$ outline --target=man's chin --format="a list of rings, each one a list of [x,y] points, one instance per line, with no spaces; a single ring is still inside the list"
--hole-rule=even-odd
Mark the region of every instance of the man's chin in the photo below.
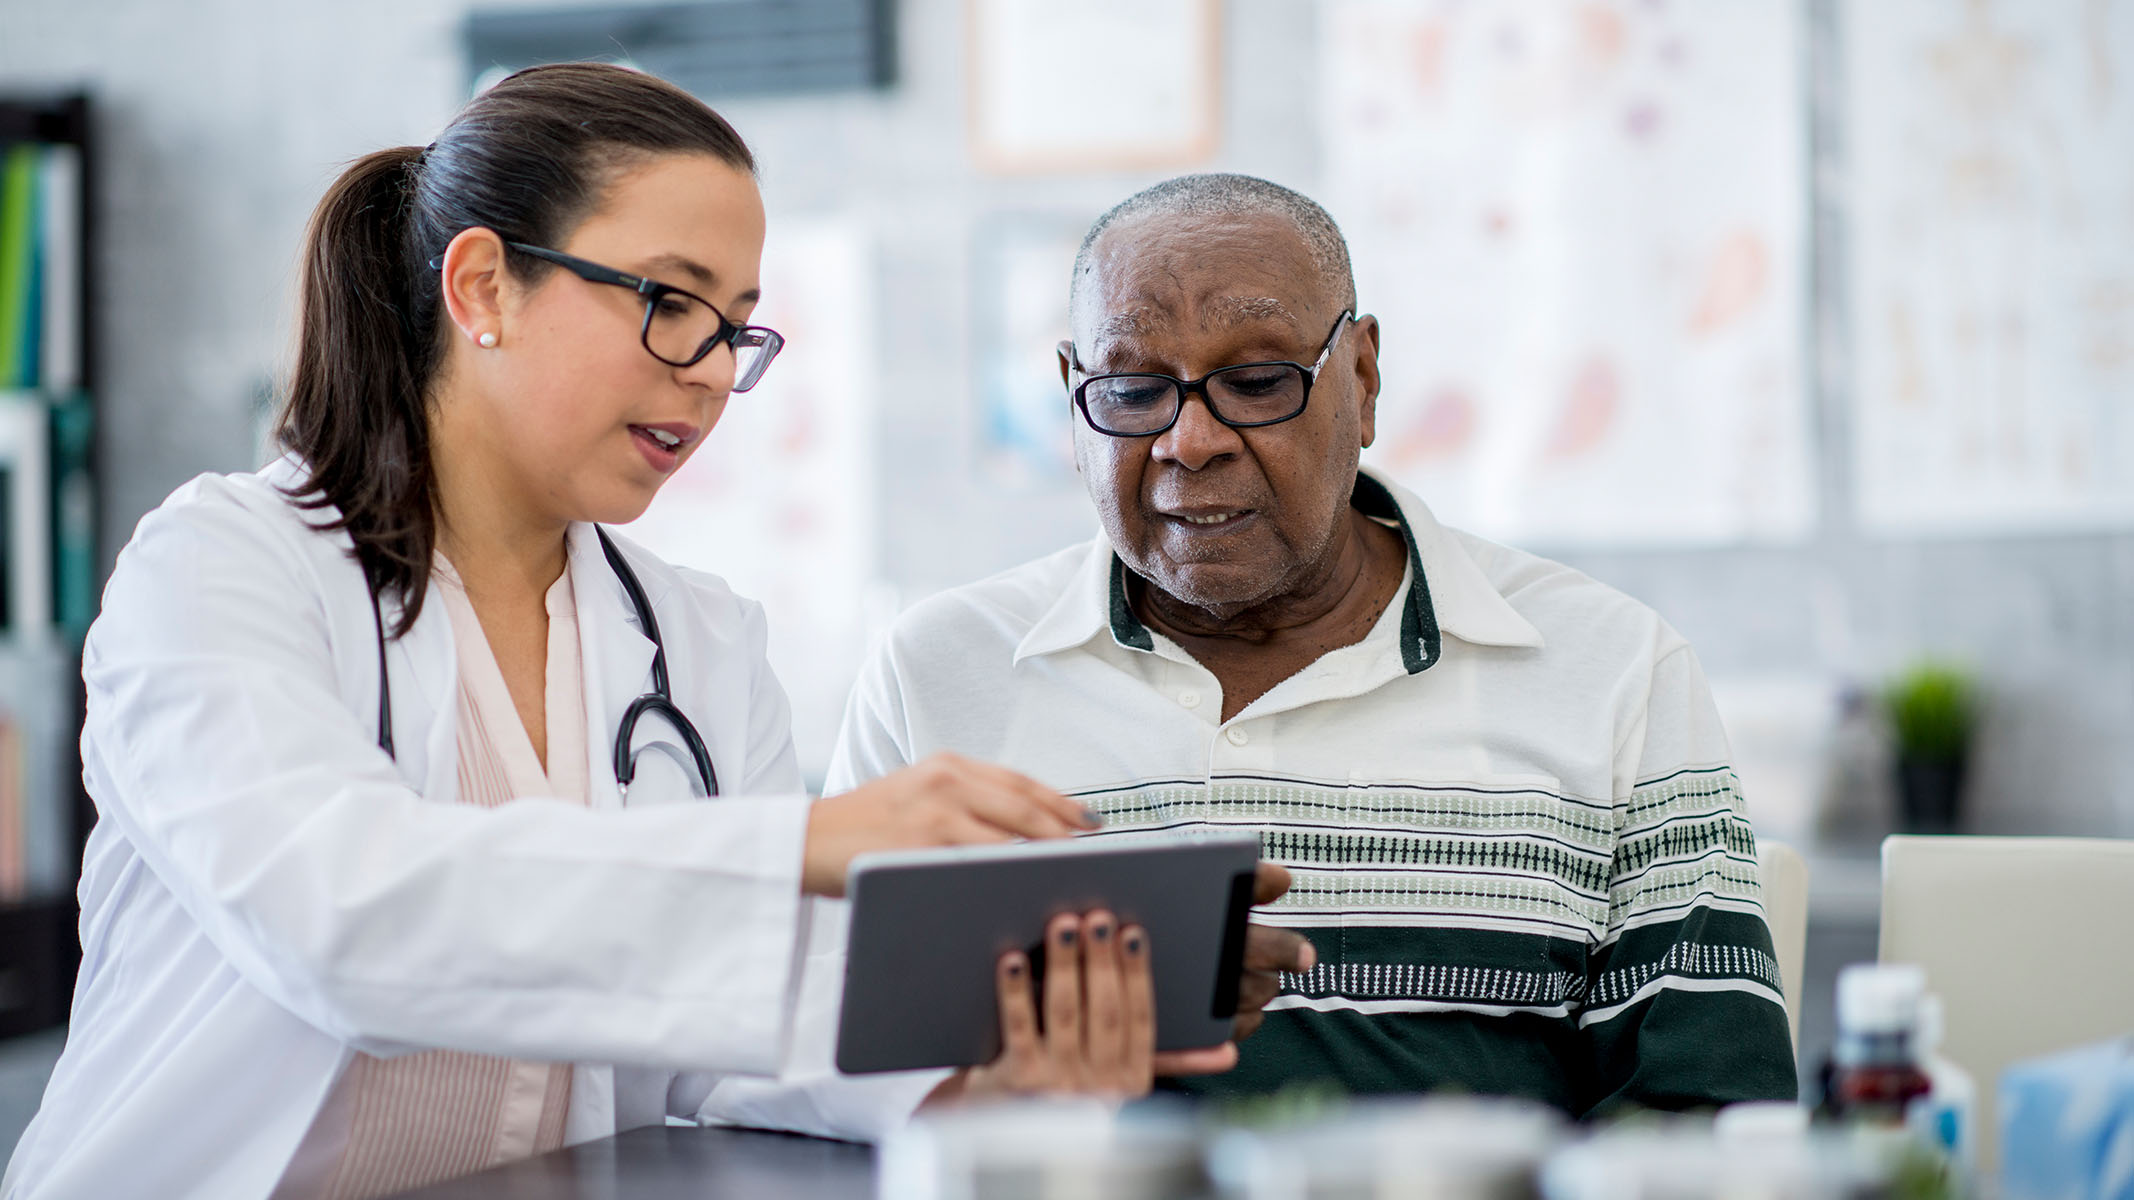
[[[1263,573],[1240,564],[1225,562],[1163,562],[1154,565],[1154,570],[1143,574],[1144,582],[1173,601],[1195,608],[1219,612],[1243,610],[1268,598],[1267,578]]]

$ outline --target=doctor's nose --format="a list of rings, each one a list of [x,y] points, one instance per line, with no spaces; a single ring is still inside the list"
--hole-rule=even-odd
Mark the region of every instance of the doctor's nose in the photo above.
[[[705,388],[722,401],[733,391],[737,373],[737,358],[733,346],[726,341],[714,347],[694,364],[676,369],[677,376],[691,385]]]

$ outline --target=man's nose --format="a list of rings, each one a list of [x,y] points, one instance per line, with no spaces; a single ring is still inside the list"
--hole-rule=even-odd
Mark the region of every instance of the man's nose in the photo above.
[[[1203,395],[1191,394],[1186,397],[1176,422],[1155,440],[1150,453],[1158,460],[1174,462],[1189,470],[1200,470],[1211,462],[1238,452],[1243,447],[1239,433],[1216,418]]]

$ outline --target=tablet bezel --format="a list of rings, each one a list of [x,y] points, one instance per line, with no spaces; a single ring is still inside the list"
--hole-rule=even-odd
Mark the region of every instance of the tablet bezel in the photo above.
[[[976,1065],[993,1060],[1001,1051],[994,969],[1000,955],[1012,949],[1037,950],[1047,921],[1059,913],[1104,908],[1148,931],[1157,1007],[1157,1049],[1188,1049],[1219,1044],[1230,1037],[1260,844],[1256,833],[1155,834],[1136,832],[1050,841],[877,853],[855,857],[848,876],[850,910],[836,1064],[845,1074]]]

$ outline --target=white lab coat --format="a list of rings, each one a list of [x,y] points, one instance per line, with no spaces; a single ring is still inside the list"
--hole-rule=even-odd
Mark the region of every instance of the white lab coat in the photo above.
[[[766,663],[763,613],[713,577],[679,571],[617,537],[646,590],[665,642],[674,698],[702,733],[725,795],[695,804],[685,755],[662,720],[639,723],[637,773],[624,808],[610,758],[619,713],[649,687],[652,652],[589,525],[568,533],[584,660],[591,806],[528,798],[494,810],[457,805],[456,657],[448,615],[434,599],[388,653],[396,760],[377,747],[378,651],[368,591],[345,536],[323,533],[277,489],[301,477],[287,459],[256,475],[198,477],[143,520],[119,559],[85,649],[84,782],[99,811],[80,880],[83,956],[67,1046],[0,1190],[11,1197],[268,1196],[350,1057],[441,1047],[576,1064],[565,1136],[573,1143],[682,1115],[864,1139],[903,1119],[936,1076],[839,1081],[826,1068],[838,944],[809,946],[799,876],[808,805],[790,742],[788,703]],[[815,967],[803,1006],[803,964]]]

